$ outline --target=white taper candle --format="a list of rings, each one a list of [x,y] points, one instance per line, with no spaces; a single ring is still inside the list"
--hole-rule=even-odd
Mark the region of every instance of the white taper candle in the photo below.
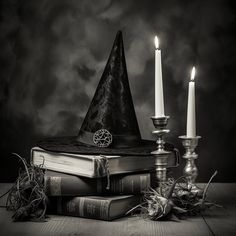
[[[159,41],[156,35],[154,40],[155,44],[155,117],[161,117],[165,116],[164,111],[164,106],[163,91],[162,74],[161,55],[161,51],[159,48]]]
[[[187,118],[187,132],[186,136],[189,137],[195,137],[196,135],[196,119],[195,102],[195,84],[194,80],[195,74],[195,67],[193,67],[191,74],[191,81],[189,82],[188,97],[188,101]]]

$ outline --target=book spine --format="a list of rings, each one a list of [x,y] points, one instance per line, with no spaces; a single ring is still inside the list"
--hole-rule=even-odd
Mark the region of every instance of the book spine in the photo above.
[[[139,194],[145,191],[147,191],[151,184],[151,182],[150,173],[142,173],[140,174],[131,175],[123,176],[112,176],[111,179],[110,188],[108,192],[112,193],[127,194]]]
[[[94,195],[101,194],[102,192],[102,180],[100,179],[91,179],[81,178],[77,176],[72,176],[67,175],[69,176],[46,176],[45,179],[45,191],[47,196],[66,196],[87,195]]]
[[[91,199],[84,197],[75,197],[70,199],[64,198],[58,198],[57,201],[57,213],[61,215],[77,216],[80,217],[96,219],[105,220],[111,220],[109,216],[110,201],[108,200],[103,200],[99,199],[99,200],[95,199]]]
[[[51,196],[65,196],[88,195],[101,195],[102,193],[113,194],[139,194],[145,191],[150,187],[151,183],[150,173],[143,173],[139,174],[123,176],[112,176],[110,183],[110,189],[106,191],[106,179],[92,179],[69,175],[67,176],[45,176],[45,185],[46,195]]]

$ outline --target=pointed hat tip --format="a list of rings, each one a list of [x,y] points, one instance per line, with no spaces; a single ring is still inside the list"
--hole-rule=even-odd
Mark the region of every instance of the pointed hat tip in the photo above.
[[[120,30],[118,30],[116,35],[115,40],[113,45],[120,45],[120,48],[123,48],[123,40],[122,31]]]
[[[121,37],[122,39],[122,31],[120,30],[118,30],[116,36],[117,37]]]

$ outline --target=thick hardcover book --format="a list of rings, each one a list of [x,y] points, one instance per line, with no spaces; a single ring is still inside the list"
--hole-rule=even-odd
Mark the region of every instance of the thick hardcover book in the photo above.
[[[140,197],[132,195],[122,195],[120,196],[104,196],[106,197],[98,196],[74,197],[54,197],[49,200],[49,207],[50,213],[68,216],[74,216],[101,220],[105,220],[109,221],[123,216],[132,208],[140,203]]]
[[[95,155],[75,154],[67,153],[60,153],[47,151],[42,149],[38,147],[31,148],[31,160],[34,165],[40,165],[44,164],[43,167],[44,168],[51,170],[70,174],[94,178],[102,177],[110,174],[110,175],[126,173],[140,171],[150,170],[154,168],[155,159],[153,155],[147,156],[128,156]],[[168,165],[172,166],[176,165],[177,159],[177,155],[173,152],[167,161],[169,161]]]
[[[91,195],[122,194],[140,194],[143,192],[148,190],[151,186],[151,173],[141,173],[125,175],[115,175],[110,177],[110,186],[107,190],[107,178],[89,178],[70,175],[52,171],[46,171],[45,176],[45,188],[47,196],[80,196]]]

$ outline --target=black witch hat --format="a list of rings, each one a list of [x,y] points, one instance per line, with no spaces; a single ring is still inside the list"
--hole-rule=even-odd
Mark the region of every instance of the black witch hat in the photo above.
[[[129,155],[149,155],[156,147],[155,141],[142,140],[141,137],[135,112],[129,85],[125,59],[124,49],[123,45],[122,32],[118,30],[110,55],[103,73],[87,113],[80,129],[77,137],[66,137],[49,139],[39,142],[38,145],[44,149],[51,151],[91,154],[106,154]]]
[[[118,31],[108,60],[105,68],[86,116],[79,132],[77,140],[83,143],[97,146],[118,148],[136,146],[140,143],[141,137],[135,113],[131,94],[128,79],[122,36],[121,31]]]

